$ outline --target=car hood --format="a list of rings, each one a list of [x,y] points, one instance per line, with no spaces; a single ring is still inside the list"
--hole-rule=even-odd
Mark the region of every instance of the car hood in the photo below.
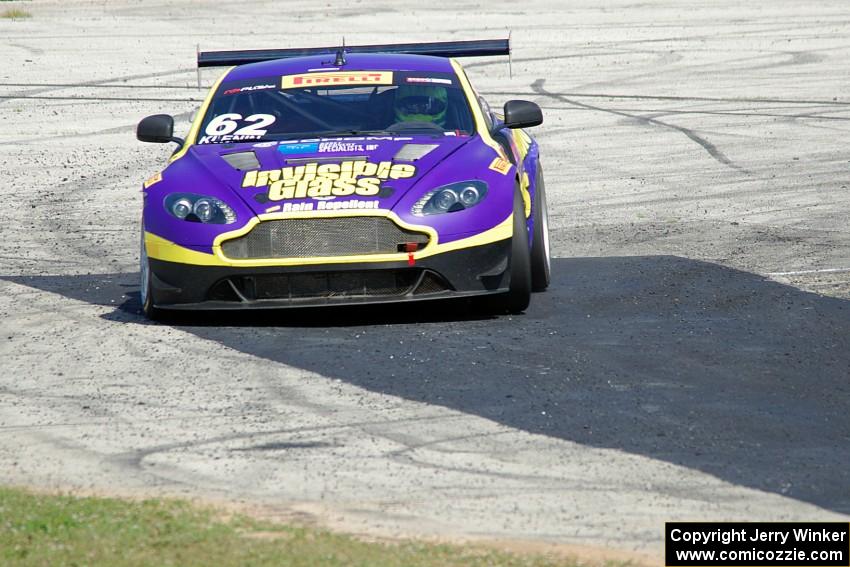
[[[250,143],[193,145],[186,156],[206,169],[214,178],[237,194],[255,215],[267,213],[306,210],[373,209],[391,209],[432,169],[471,140],[469,136],[391,136],[345,137]]]

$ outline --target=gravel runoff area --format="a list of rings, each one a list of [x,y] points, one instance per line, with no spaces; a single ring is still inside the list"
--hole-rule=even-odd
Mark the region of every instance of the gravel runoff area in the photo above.
[[[105,493],[176,495],[235,502],[357,533],[516,540],[606,548],[658,556],[664,520],[847,520],[850,508],[850,233],[850,151],[844,134],[850,132],[850,12],[846,2],[736,1],[429,2],[154,2],[47,0],[2,3],[31,13],[28,19],[0,19],[0,433],[0,482]],[[522,316],[488,319],[451,313],[405,315],[394,310],[151,324],[139,315],[137,259],[141,182],[165,163],[171,148],[135,142],[134,125],[143,115],[174,113],[183,131],[216,71],[194,69],[195,50],[329,45],[484,38],[504,37],[511,30],[514,45],[513,78],[504,59],[468,60],[465,68],[493,105],[521,97],[541,104],[546,120],[537,131],[545,163],[553,243],[553,284]]]

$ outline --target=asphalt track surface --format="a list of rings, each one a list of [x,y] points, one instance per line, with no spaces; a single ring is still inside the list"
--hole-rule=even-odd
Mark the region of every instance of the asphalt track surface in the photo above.
[[[521,540],[602,547],[657,555],[666,520],[822,520],[850,518],[850,153],[846,141],[850,126],[850,10],[844,2],[544,2],[529,4],[370,2],[340,4],[240,2],[239,13],[224,13],[220,3],[45,2],[3,3],[31,11],[32,19],[0,22],[0,366],[0,482],[103,493],[180,495],[231,502],[359,533]],[[149,113],[172,112],[183,129],[205,91],[197,89],[194,50],[310,45],[456,39],[503,36],[510,27],[514,43],[513,78],[500,58],[465,62],[473,82],[496,107],[512,97],[540,103],[547,120],[537,131],[544,159],[552,225],[553,285],[521,316],[491,318],[453,303],[437,310],[390,308],[199,318],[152,325],[139,316],[137,249],[141,182],[165,163],[169,148],[136,143],[133,124]],[[199,79],[208,86],[216,71],[204,71]]]

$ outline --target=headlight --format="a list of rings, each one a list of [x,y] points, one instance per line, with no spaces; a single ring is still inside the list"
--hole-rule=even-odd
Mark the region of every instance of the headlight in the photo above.
[[[471,180],[448,185],[429,191],[410,208],[413,215],[422,216],[452,212],[464,210],[478,204],[487,194],[487,184],[477,180]]]
[[[225,203],[215,198],[195,194],[183,193],[175,193],[167,196],[164,201],[165,209],[176,218],[192,222],[198,222],[214,224],[233,224],[236,220],[235,212]]]

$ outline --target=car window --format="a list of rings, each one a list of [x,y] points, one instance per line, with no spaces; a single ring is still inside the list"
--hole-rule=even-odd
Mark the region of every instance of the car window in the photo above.
[[[359,133],[394,132],[412,132],[439,135],[470,135],[474,133],[474,124],[469,106],[455,76],[450,73],[429,73],[376,71],[318,72],[221,83],[201,124],[198,144],[269,139],[275,140],[316,135],[355,135]]]

